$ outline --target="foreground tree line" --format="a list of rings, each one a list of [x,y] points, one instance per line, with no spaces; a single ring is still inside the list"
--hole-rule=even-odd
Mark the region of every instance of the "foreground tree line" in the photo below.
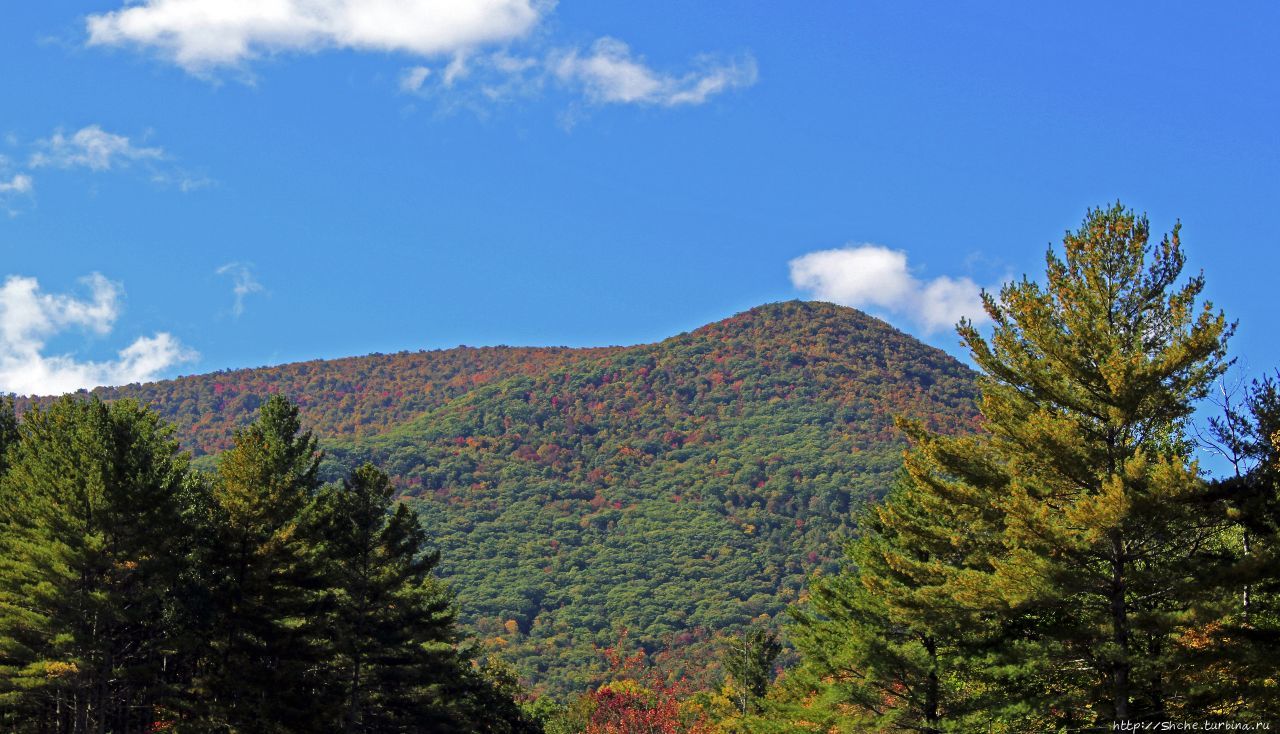
[[[483,666],[460,639],[421,524],[406,506],[394,502],[388,477],[368,465],[334,486],[317,481],[317,447],[285,399],[272,398],[208,476],[193,471],[156,416],[132,403],[65,400],[16,420],[0,410],[0,719],[10,731],[436,732],[546,730],[548,734],[1103,731],[1116,725],[1184,721],[1280,722],[1280,390],[1272,380],[1218,393],[1217,415],[1195,432],[1192,412],[1224,378],[1231,325],[1201,299],[1203,278],[1184,279],[1179,231],[1151,243],[1148,221],[1119,205],[1094,211],[1048,260],[1043,282],[1017,281],[984,300],[995,327],[988,338],[966,321],[958,329],[982,374],[981,431],[944,435],[901,420],[911,443],[898,484],[885,498],[864,511],[841,573],[815,577],[783,632],[796,663],[778,675],[779,637],[760,626],[726,645],[722,684],[699,690],[649,664],[644,651],[609,650],[610,679],[569,702],[525,701],[511,673],[490,660]],[[1221,455],[1229,476],[1212,480],[1193,457],[1206,446]]]
[[[499,683],[471,660],[454,627],[450,596],[432,573],[438,558],[427,550],[426,532],[410,508],[394,503],[388,476],[367,465],[336,485],[319,483],[317,443],[299,426],[296,408],[279,396],[265,403],[256,422],[241,431],[211,477],[193,471],[160,419],[134,402],[64,399],[15,421],[12,410],[0,411],[0,723],[7,732],[146,732],[162,730],[248,732],[520,732],[537,730]]]

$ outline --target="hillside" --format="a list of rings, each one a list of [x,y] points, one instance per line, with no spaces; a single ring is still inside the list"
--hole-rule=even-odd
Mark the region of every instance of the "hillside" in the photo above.
[[[896,414],[923,417],[936,426],[953,427],[969,419],[974,394],[971,373],[955,360],[858,311],[824,304],[788,303],[763,307],[663,342],[478,388],[405,426],[367,441],[330,443],[335,464],[373,460],[397,475],[437,528],[446,573],[454,580],[469,620],[487,637],[498,642],[533,680],[579,686],[597,661],[591,646],[609,642],[620,624],[644,645],[695,651],[708,634],[779,612],[800,593],[807,575],[820,568],[832,571],[850,510],[886,489],[900,461],[901,444],[891,421]]]
[[[615,348],[573,349],[557,348],[461,347],[450,349],[310,361],[271,367],[231,370],[139,385],[99,388],[91,392],[105,399],[135,398],[156,408],[174,427],[185,447],[198,457],[217,453],[229,447],[235,430],[251,422],[265,395],[282,392],[296,402],[308,427],[324,438],[369,436],[404,423],[476,387],[520,374],[535,374],[558,366],[612,354]],[[50,398],[21,398],[16,398],[19,413]]]
[[[656,344],[595,350],[471,349],[371,357],[224,373],[102,391],[104,397],[140,397],[176,423],[183,438],[199,453],[219,450],[267,392],[282,391],[299,402],[329,454],[324,468],[331,478],[366,460],[386,468],[428,519],[443,555],[442,570],[456,588],[464,622],[513,661],[530,681],[544,690],[571,691],[589,682],[601,663],[594,646],[613,642],[623,626],[632,640],[652,649],[673,648],[675,667],[708,653],[715,635],[765,615],[775,616],[800,594],[808,574],[834,570],[851,510],[886,490],[900,461],[901,441],[893,426],[894,415],[914,416],[953,431],[973,420],[973,373],[952,358],[858,311],[827,304],[791,302],[764,306]]]

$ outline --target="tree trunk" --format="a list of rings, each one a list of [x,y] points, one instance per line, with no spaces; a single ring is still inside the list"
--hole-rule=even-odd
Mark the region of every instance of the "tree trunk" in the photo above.
[[[1112,620],[1113,641],[1119,650],[1119,657],[1112,662],[1112,677],[1114,708],[1114,717],[1117,722],[1129,721],[1130,715],[1130,697],[1129,624],[1126,600],[1125,565],[1125,551],[1123,539],[1119,531],[1111,531],[1112,549],[1112,580],[1110,592],[1110,604]]]
[[[930,666],[926,686],[925,715],[926,725],[923,731],[927,734],[940,734],[941,730],[940,701],[937,654],[937,645],[935,640],[930,638],[925,640],[925,646],[930,658]]]
[[[358,731],[360,702],[361,676],[361,662],[359,654],[354,656],[349,707],[346,729],[347,734],[354,734]]]

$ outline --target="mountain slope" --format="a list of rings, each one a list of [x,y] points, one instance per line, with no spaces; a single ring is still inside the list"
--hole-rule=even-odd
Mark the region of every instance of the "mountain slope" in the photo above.
[[[215,454],[230,447],[235,430],[252,421],[265,396],[281,392],[299,404],[304,423],[321,438],[373,435],[408,421],[476,387],[520,374],[533,374],[555,367],[614,353],[615,348],[571,349],[561,348],[459,347],[452,349],[310,361],[270,367],[232,370],[138,385],[94,389],[93,393],[105,399],[133,398],[154,406],[175,428],[184,446],[196,456]],[[52,398],[17,398],[19,412]]]
[[[678,650],[670,664],[703,670],[716,634],[781,611],[801,593],[808,574],[835,569],[852,510],[887,490],[900,463],[901,438],[892,425],[895,414],[921,418],[933,426],[960,431],[974,419],[974,374],[950,357],[858,311],[829,304],[790,302],[764,306],[656,344],[591,350],[488,348],[373,356],[222,373],[99,391],[106,398],[135,397],[150,403],[177,426],[180,439],[197,453],[217,453],[269,392],[282,391],[296,401],[328,453],[324,468],[331,479],[367,460],[386,468],[429,521],[443,555],[441,569],[457,590],[462,619],[541,689],[562,692],[590,684],[602,661],[595,647],[614,642],[623,626],[634,644]]]
[[[612,641],[619,625],[629,628],[631,639],[653,649],[671,645],[696,654],[709,634],[779,612],[800,593],[807,575],[820,568],[832,571],[851,510],[887,489],[903,448],[892,423],[894,415],[915,416],[936,426],[960,427],[972,418],[972,373],[953,359],[857,311],[825,304],[787,303],[762,307],[673,339],[486,385],[435,409],[411,423],[369,440],[330,443],[332,467],[372,460],[393,472],[430,520],[444,553],[443,569],[455,583],[466,618],[535,680],[557,689],[585,685],[598,658],[593,647]]]

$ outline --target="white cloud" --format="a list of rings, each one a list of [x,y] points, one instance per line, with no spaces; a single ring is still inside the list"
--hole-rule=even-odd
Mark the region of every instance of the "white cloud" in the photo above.
[[[452,59],[444,69],[442,75],[442,84],[446,87],[451,87],[460,79],[464,78],[470,73],[470,69],[467,63],[467,54],[459,52],[454,54]]]
[[[33,168],[82,169],[97,173],[128,168],[136,164],[148,175],[153,183],[164,187],[175,188],[185,193],[213,185],[213,180],[202,174],[192,172],[176,165],[164,149],[137,144],[130,137],[105,130],[100,125],[90,124],[68,135],[61,130],[55,131],[50,137],[36,141],[30,147],[28,165]],[[28,176],[26,182],[29,187],[31,182]]]
[[[248,295],[263,291],[263,285],[257,281],[249,264],[237,262],[231,262],[220,267],[214,272],[218,275],[227,275],[233,279],[233,289],[234,301],[232,312],[236,318],[244,313],[244,300]]]
[[[34,182],[30,175],[24,174],[16,174],[8,181],[0,180],[0,195],[9,194],[23,194],[30,193],[34,187]]]
[[[628,45],[616,39],[606,37],[598,39],[587,54],[574,50],[561,54],[551,62],[552,71],[562,83],[580,86],[589,100],[598,103],[630,103],[672,106],[703,103],[711,96],[729,89],[750,86],[757,80],[757,69],[753,58],[748,57],[735,61],[715,62],[705,57],[699,61],[700,69],[679,75],[660,73],[646,65],[643,58],[633,55]]]
[[[550,76],[545,57],[518,55],[502,50],[483,53],[456,53],[448,62],[436,67],[410,67],[402,71],[400,89],[403,93],[437,101],[446,110],[469,108],[481,115],[486,114],[491,103],[520,97],[529,98],[541,92]]]
[[[964,316],[980,324],[988,320],[980,298],[981,288],[970,278],[941,276],[924,282],[911,274],[906,253],[877,245],[865,244],[856,246],[812,252],[789,262],[791,281],[796,288],[811,293],[815,298],[858,308],[876,310],[905,318],[930,333],[951,327]]]
[[[214,180],[202,174],[196,173],[177,167],[166,167],[154,166],[150,168],[150,181],[161,187],[175,189],[183,193],[188,193],[212,187],[216,184]]]
[[[621,41],[605,36],[587,49],[552,50],[534,31],[556,5],[556,0],[127,0],[121,9],[87,16],[88,45],[132,48],[153,53],[195,75],[208,77],[228,69],[251,75],[248,68],[256,60],[272,55],[342,50],[394,53],[441,61],[438,67],[418,63],[404,68],[397,83],[401,92],[412,94],[454,89],[462,80],[475,76],[475,84],[462,93],[490,100],[536,93],[550,79],[598,104],[697,105],[722,92],[756,83],[757,67],[752,57],[716,60],[708,55],[696,58],[692,69],[678,74],[656,71]],[[509,46],[522,41],[534,47],[521,55],[508,55]]]
[[[267,54],[342,49],[407,53],[422,56],[448,55],[483,45],[509,41],[526,36],[555,4],[547,0],[142,0],[115,11],[87,17],[89,45],[132,46],[151,50],[197,75],[221,67],[238,67]]]
[[[431,72],[430,68],[423,66],[416,66],[403,70],[400,79],[400,88],[402,92],[412,93],[420,90]]]
[[[105,131],[99,125],[89,125],[68,136],[57,130],[50,138],[38,142],[37,151],[31,156],[30,163],[32,167],[85,168],[95,171],[109,170],[114,166],[126,166],[133,162],[143,160],[159,160],[166,156],[161,148],[136,146],[125,136]]]
[[[95,173],[128,168],[137,163],[157,184],[176,187],[185,193],[209,185],[210,179],[189,173],[174,166],[163,149],[135,144],[129,137],[104,130],[100,125],[91,124],[69,134],[57,129],[51,136],[23,146],[28,151],[26,165],[32,169],[84,169]],[[33,195],[35,182],[31,174],[24,172],[9,174],[10,160],[0,154],[0,176],[9,176],[0,180],[0,209],[7,209],[11,216],[17,214],[17,209],[7,202],[19,195]],[[19,146],[19,140],[9,135],[8,145]]]
[[[15,200],[21,197],[34,197],[34,180],[29,174],[21,173],[14,173],[8,179],[0,178],[0,210],[12,217],[18,216],[20,209]],[[0,156],[0,174],[4,173],[3,169],[6,161]]]
[[[402,71],[400,88],[402,92],[425,97],[437,96],[449,106],[465,105],[483,113],[487,102],[538,96],[551,86],[567,91],[595,105],[624,104],[672,107],[706,103],[713,95],[754,84],[758,75],[752,57],[717,61],[708,56],[698,57],[692,70],[677,74],[660,72],[649,66],[643,57],[634,54],[626,44],[614,38],[601,38],[588,49],[556,49],[536,54],[514,54],[504,50],[475,54],[459,53],[437,71],[420,65]]]
[[[36,278],[9,276],[0,287],[0,391],[24,394],[58,394],[101,385],[117,385],[154,380],[166,370],[179,363],[194,359],[198,356],[168,333],[160,332],[151,337],[140,337],[119,352],[115,361],[79,361],[72,355],[45,355],[46,345],[51,338],[70,329],[83,329],[102,336],[110,334],[120,314],[121,287],[96,273],[81,280],[90,292],[87,299],[68,295],[43,293]]]

